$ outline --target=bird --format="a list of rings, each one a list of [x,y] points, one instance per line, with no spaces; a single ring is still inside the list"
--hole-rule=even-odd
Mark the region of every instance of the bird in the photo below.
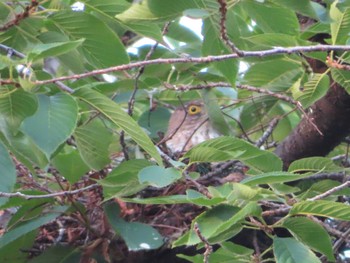
[[[172,154],[180,154],[186,152],[194,146],[209,139],[215,138],[220,136],[220,133],[214,128],[210,122],[207,112],[204,105],[202,101],[197,100],[191,101],[182,106],[175,109],[170,118],[167,131],[165,136],[167,148],[171,151]]]
[[[164,138],[167,147],[175,157],[179,157],[201,142],[221,136],[221,134],[214,128],[209,119],[205,106],[202,101],[194,100],[196,101],[191,101],[175,109],[170,118],[167,131]],[[209,171],[216,170],[220,171],[218,175],[214,176],[216,178],[209,178],[203,177],[203,179],[216,182],[222,184],[229,182],[240,182],[245,176],[245,172],[247,171],[247,167],[238,161],[228,161],[225,169],[220,167],[224,163],[212,163],[202,169],[199,166],[191,167],[200,172],[205,174]]]

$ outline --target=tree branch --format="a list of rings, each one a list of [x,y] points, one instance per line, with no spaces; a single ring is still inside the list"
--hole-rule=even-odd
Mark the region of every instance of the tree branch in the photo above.
[[[214,62],[240,58],[237,54],[227,54],[225,55],[212,56],[202,57],[193,57],[171,58],[167,59],[161,58],[152,60],[137,62],[130,63],[102,69],[93,70],[89,72],[67,76],[64,76],[46,80],[36,81],[32,82],[37,85],[42,85],[59,81],[78,79],[84,78],[96,75],[107,74],[113,72],[122,71],[149,65],[158,64],[167,64],[190,63],[210,63]],[[316,45],[314,46],[306,46],[286,47],[288,48],[280,47],[274,47],[276,48],[260,51],[242,51],[242,57],[263,57],[280,54],[291,54],[303,52],[305,53],[321,51],[325,52],[334,51],[350,51],[350,45]]]
[[[314,201],[319,200],[323,198],[327,197],[334,193],[350,186],[350,181],[348,181],[338,186],[334,187],[327,191],[312,198],[307,199],[310,201]]]
[[[53,193],[42,195],[27,195],[20,192],[12,193],[10,193],[0,192],[0,197],[8,197],[6,198],[18,197],[23,198],[27,200],[34,199],[38,199],[54,197],[61,196],[72,195],[76,194],[95,188],[99,186],[98,184],[94,184],[86,187],[70,191],[65,191]]]
[[[220,28],[221,38],[230,49],[239,56],[244,56],[244,52],[237,48],[235,44],[230,40],[227,33],[226,22],[227,5],[226,0],[218,0],[219,6],[220,4],[220,8],[219,10],[221,14],[220,24]]]

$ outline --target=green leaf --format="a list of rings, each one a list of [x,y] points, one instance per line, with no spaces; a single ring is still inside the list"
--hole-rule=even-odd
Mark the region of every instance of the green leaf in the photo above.
[[[335,68],[331,68],[331,74],[333,79],[339,84],[350,94],[350,72],[346,70],[337,69]]]
[[[133,22],[129,21],[125,23],[121,21],[121,25],[127,29],[136,33],[140,34],[140,35],[145,37],[150,38],[160,43],[165,43],[163,39],[162,31],[160,27],[157,23],[153,23],[137,22]]]
[[[245,10],[250,18],[255,21],[258,27],[262,29],[264,33],[282,33],[292,35],[298,34],[299,28],[299,23],[295,12],[292,10],[286,8],[282,8],[276,5],[264,2],[265,3],[260,3],[256,1],[244,1],[242,3]]]
[[[216,197],[209,198],[198,192],[190,189],[186,191],[186,195],[179,195],[165,196],[149,198],[122,198],[123,201],[141,204],[185,204],[189,203],[190,204],[194,204],[200,206],[206,206],[211,207],[209,206],[217,205],[227,200],[226,199],[226,198],[220,196]]]
[[[139,145],[149,154],[156,160],[159,165],[162,165],[162,160],[157,150],[150,139],[145,133],[129,115],[125,112],[114,102],[107,97],[98,92],[91,89],[80,89],[75,91],[73,95],[84,101],[96,109],[116,125],[122,129]]]
[[[283,238],[275,237],[273,240],[273,248],[276,260],[276,262],[281,262],[296,263],[300,263],[301,258],[303,262],[312,263],[321,263],[321,262],[310,249],[298,241],[293,238]]]
[[[330,12],[330,16],[332,20],[331,27],[332,44],[335,45],[339,45],[343,44],[343,45],[347,43],[347,39],[349,39],[350,25],[350,8],[345,9],[345,10],[346,11],[342,12],[337,8],[337,5],[338,1],[336,1],[331,5]]]
[[[242,221],[244,221],[247,216],[260,216],[261,212],[261,208],[255,203],[257,202],[248,202],[244,207],[240,209],[237,213],[218,227],[215,234],[215,238],[217,239],[219,235],[225,235],[226,232],[234,226],[238,224]]]
[[[0,237],[0,248],[1,248],[12,242],[17,240],[17,239],[30,232],[51,221],[57,217],[62,213],[67,210],[67,206],[62,206],[60,207],[54,207],[50,212],[46,214],[36,218],[15,228],[10,231],[5,233],[4,235]]]
[[[31,49],[27,56],[27,61],[30,62],[36,61],[45,58],[52,56],[57,56],[68,52],[74,49],[75,49],[83,43],[84,39],[80,39],[75,41],[61,42],[55,43],[41,44],[37,44],[32,48]]]
[[[213,91],[207,90],[202,90],[201,94],[203,99],[206,110],[207,110],[210,122],[216,131],[217,130],[220,134],[225,135],[230,135],[230,129],[217,102],[217,99]]]
[[[169,110],[167,108],[161,107],[157,107],[156,109],[151,111],[149,110],[144,111],[139,118],[138,123],[140,126],[146,129],[150,132],[150,137],[153,138],[159,138],[159,132],[161,132],[165,134],[167,132],[168,122],[171,114]]]
[[[102,1],[98,0],[84,0],[82,1],[85,5],[86,10],[90,11],[94,11],[97,13],[103,14],[113,18],[116,13],[120,13],[128,9],[131,5],[128,1],[124,0],[117,0],[119,1],[111,0],[106,0]]]
[[[9,131],[7,125],[3,124],[4,120],[0,120],[0,128],[1,132],[0,137],[3,142],[11,152],[18,160],[24,164],[30,169],[34,166],[39,167],[43,169],[48,163],[48,159],[44,153],[38,147],[29,136],[27,136],[21,132],[17,132],[16,135]],[[35,173],[34,171],[31,172]]]
[[[80,155],[78,150],[71,148],[70,152],[57,154],[53,160],[52,159],[52,163],[62,176],[66,179],[72,184],[77,182],[82,176],[90,170],[90,168],[85,164]]]
[[[304,217],[295,217],[293,218],[287,218],[281,225],[285,227],[292,232],[295,237],[313,249],[327,256],[328,260],[334,262],[335,260],[333,253],[331,238],[325,229],[320,225],[308,218]],[[317,235],[314,234],[317,233]]]
[[[330,82],[328,75],[326,73],[322,74],[314,74],[312,78],[312,79],[305,83],[303,89],[298,91],[296,94],[292,94],[294,95],[294,99],[300,101],[302,104],[304,108],[308,108],[310,106],[315,102],[324,96],[327,92],[329,88]]]
[[[210,16],[210,14],[207,10],[203,9],[188,9],[183,12],[183,15],[194,19],[201,19],[206,18]]]
[[[289,182],[302,179],[303,178],[310,176],[310,174],[296,174],[288,172],[284,172],[280,171],[282,172],[277,172],[265,173],[243,179],[240,183],[251,186],[262,184],[267,184],[282,183]]]
[[[260,47],[268,48],[272,48],[277,46],[282,47],[286,47],[295,46],[300,44],[298,40],[295,36],[285,34],[277,33],[265,33],[263,34],[259,34],[255,35],[245,38],[244,39]]]
[[[320,200],[315,201],[305,201],[295,204],[292,208],[289,213],[292,215],[302,214],[303,215],[313,215],[337,219],[341,220],[350,221],[350,206],[342,203]]]
[[[57,27],[66,32],[66,34],[70,36],[72,40],[85,39],[85,40],[82,44],[82,48],[84,55],[89,62],[97,68],[114,66],[128,63],[129,59],[127,54],[125,48],[116,34],[99,19],[94,16],[84,12],[75,12],[64,11],[56,13],[50,17]]]
[[[150,162],[144,159],[134,159],[123,162],[119,165],[112,171],[107,175],[109,176],[96,182],[103,186],[103,191],[105,199],[115,197],[119,198],[123,196],[129,196],[136,193],[141,190],[145,188],[147,185],[139,183],[138,176],[139,171],[146,167],[150,166],[151,164]]]
[[[262,172],[279,171],[282,167],[282,162],[275,154],[257,148],[245,141],[237,138],[223,136],[215,139],[208,140],[194,147],[186,153],[184,157],[189,157],[191,162],[214,162],[231,160],[236,159],[245,163],[251,168],[250,172]]]
[[[201,242],[199,238],[193,230],[194,222],[197,222],[202,235],[207,239],[215,235],[218,228],[228,220],[234,216],[240,210],[238,207],[227,205],[221,204],[223,205],[216,206],[200,215],[195,219],[193,221],[189,234],[182,237],[173,243],[174,246],[187,245],[189,246],[197,244]]]
[[[210,17],[204,20],[203,25],[202,31],[204,38],[202,48],[202,55],[206,56],[207,55],[220,55],[227,54],[231,53],[223,43],[222,43],[220,30],[217,25],[219,19],[218,15],[215,17]],[[238,60],[225,60],[220,62],[214,62],[213,64],[215,68],[219,70],[226,79],[233,85],[235,85],[236,76],[238,72]]]
[[[25,118],[34,114],[37,108],[37,100],[35,96],[20,89],[12,90],[11,92],[8,88],[4,88],[0,90],[8,93],[2,97],[2,91],[0,94],[0,112],[4,117],[9,125],[9,129],[15,133],[19,127],[22,122]]]
[[[177,170],[174,168],[166,168],[158,166],[150,166],[141,170],[138,175],[140,183],[144,184],[145,183],[152,186],[161,188],[169,185],[181,178],[181,172]]]
[[[335,187],[338,187],[342,183],[337,181],[329,179],[324,179],[324,180],[313,182],[311,186],[302,196],[303,200],[305,198],[311,198],[315,196],[325,192]],[[329,197],[331,201],[332,201],[339,196],[344,195],[350,195],[350,188],[344,188],[346,189],[341,189],[332,193]]]
[[[38,95],[38,110],[33,116],[29,117],[23,121],[22,129],[24,133],[31,137],[41,150],[42,148],[48,159],[61,143],[62,144],[73,132],[76,125],[78,114],[78,106],[74,99],[70,96],[62,93],[52,96]]]
[[[309,0],[293,0],[295,1],[287,0],[273,0],[274,3],[280,5],[298,12],[306,16],[312,17],[312,18],[316,19],[317,17],[316,13],[311,4]]]
[[[13,189],[16,182],[16,171],[14,165],[10,156],[8,152],[2,143],[0,141],[0,167],[1,171],[0,182],[0,192],[11,193]],[[8,198],[0,197],[0,206],[7,202]]]
[[[33,244],[38,234],[38,230],[34,230],[16,239],[16,242],[12,242],[4,246],[0,249],[0,262],[6,262],[21,263],[28,262],[28,255],[25,253],[21,253],[19,252],[33,247]]]
[[[50,247],[44,250],[43,253],[29,261],[27,262],[30,263],[45,263],[49,262],[56,263],[66,263],[79,262],[82,256],[80,251],[79,249],[72,246],[63,246],[58,245]]]
[[[291,164],[288,169],[288,172],[296,173],[305,172],[329,172],[340,171],[344,169],[340,167],[334,164],[334,163],[331,159],[324,157],[307,157],[309,158],[305,158],[297,160],[291,163]]]
[[[256,63],[250,67],[244,75],[243,79],[243,83],[249,85],[260,87],[264,87],[274,91],[285,91],[289,89],[295,82],[298,79],[302,76],[303,70],[300,63],[284,58],[279,59],[275,59]]]
[[[182,204],[191,203],[193,202],[189,201],[186,195],[173,195],[171,196],[166,196],[147,198],[122,198],[123,201],[132,203],[141,204],[149,204],[153,205],[162,204]]]
[[[171,0],[147,0],[140,3],[136,3],[132,5],[129,9],[122,13],[117,15],[116,18],[124,22],[133,21],[151,21],[149,20],[166,21],[171,20],[182,15],[182,12],[187,9],[194,8],[198,7],[198,6],[195,0],[179,0],[175,2]]]
[[[136,222],[132,222],[130,223],[123,220],[119,215],[120,211],[119,207],[114,203],[112,203],[105,206],[106,215],[108,220],[112,227],[124,240],[129,250],[133,251],[144,250],[156,249],[163,245],[163,239],[161,235],[155,229],[148,225]]]
[[[180,42],[186,42],[184,43],[195,44],[193,43],[200,45],[201,41],[200,37],[193,31],[187,27],[177,22],[176,22],[169,24],[169,31],[166,36],[176,40]]]
[[[110,162],[109,153],[109,146],[112,141],[112,133],[102,124],[95,121],[92,121],[87,124],[79,127],[75,130],[74,135],[78,149],[82,158],[87,165],[92,169],[96,170],[100,170],[106,165]]]

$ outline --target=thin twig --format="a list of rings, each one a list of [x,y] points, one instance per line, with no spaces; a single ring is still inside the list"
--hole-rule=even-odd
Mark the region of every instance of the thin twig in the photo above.
[[[55,197],[60,196],[72,195],[76,194],[95,188],[99,186],[98,184],[94,184],[86,187],[74,190],[69,191],[65,191],[48,194],[42,195],[30,195],[24,194],[20,192],[10,193],[0,192],[0,197],[4,197],[8,198],[17,197],[23,198],[27,200],[34,199],[38,199]]]
[[[350,65],[342,64],[341,65],[338,61],[334,61],[330,56],[327,56],[326,63],[328,66],[334,68],[344,70],[350,71]]]
[[[212,171],[207,173],[199,178],[197,181],[204,181],[210,178],[214,177],[223,173],[223,171],[227,169],[240,163],[238,160],[232,160],[227,162],[221,163],[214,168],[213,167]]]
[[[187,180],[193,184],[197,189],[199,192],[205,196],[210,199],[213,198],[213,197],[209,191],[208,191],[206,187],[202,185],[195,180],[190,177],[187,172],[187,171],[184,172],[186,179]]]
[[[341,238],[347,241],[350,241],[348,236],[344,235],[345,234],[341,231],[340,231],[334,227],[331,226],[325,222],[320,220],[314,216],[308,216],[310,219],[319,224],[323,226],[327,231],[328,232],[332,235],[338,238]]]
[[[141,67],[140,67],[137,74],[135,78],[135,82],[134,89],[129,99],[128,104],[128,113],[131,117],[133,115],[133,111],[135,102],[135,97],[139,88],[139,80],[142,75],[144,72],[146,65],[145,65]],[[121,131],[119,140],[122,147],[122,149],[124,156],[126,160],[129,160],[129,156],[124,138],[125,138],[125,132]],[[152,55],[155,51],[159,44],[159,42],[156,42],[151,48],[146,55],[144,61],[148,61]],[[166,23],[163,29],[162,34],[164,35],[168,30],[170,23],[168,23],[170,22]]]
[[[229,118],[235,121],[240,129],[242,133],[241,137],[242,137],[249,142],[253,144],[254,142],[250,139],[248,134],[246,132],[242,124],[239,120],[232,116],[224,112],[222,112],[223,114],[224,115]]]
[[[160,58],[152,60],[135,62],[106,68],[102,69],[93,70],[89,72],[67,76],[58,77],[46,80],[38,80],[33,83],[37,85],[42,85],[50,83],[54,83],[58,81],[71,80],[84,78],[96,75],[107,74],[113,72],[122,71],[149,65],[160,64],[167,64],[190,63],[210,63],[214,62],[240,58],[237,54],[227,54],[223,55],[213,56],[212,55],[204,57],[192,57],[170,58]],[[270,49],[259,51],[242,51],[243,53],[242,57],[264,57],[279,54],[291,54],[303,52],[305,53],[314,52],[344,51],[350,51],[350,45],[317,45],[313,46],[309,46],[281,47],[277,47]]]
[[[283,207],[278,209],[266,211],[262,212],[262,216],[265,217],[277,216],[284,215],[288,213],[290,211],[291,207],[287,206]]]
[[[183,147],[182,148],[181,152],[183,152],[186,147],[187,146],[194,135],[205,123],[209,121],[209,118],[207,118],[204,120],[195,127],[190,135],[187,139]]]
[[[228,88],[232,88],[232,85],[228,83],[224,82],[210,82],[208,83],[196,85],[172,85],[168,83],[164,83],[164,86],[168,89],[172,89],[176,91],[200,90],[210,88],[221,87]],[[247,85],[235,85],[236,88],[250,91],[271,96],[284,101],[288,103],[292,104],[296,106],[298,105],[298,101],[296,101],[289,97],[285,95],[273,92],[269,90],[263,88],[259,88]]]
[[[175,165],[171,164],[175,162],[170,156],[166,154],[157,146],[156,147],[156,148],[158,152],[162,158],[168,165],[173,166]]]
[[[141,67],[140,67],[135,78],[135,82],[134,89],[132,93],[128,102],[128,113],[131,117],[132,115],[135,101],[135,97],[139,87],[138,83],[140,78],[144,72],[146,65],[145,65]],[[151,57],[155,51],[159,44],[159,42],[156,42],[151,48],[146,55],[144,61],[148,61]],[[163,37],[168,31],[168,30],[170,23],[171,22],[167,22],[164,26],[162,32]]]
[[[183,119],[182,119],[180,124],[177,126],[175,130],[169,132],[171,132],[171,133],[166,135],[162,140],[157,143],[157,147],[158,146],[164,143],[172,138],[177,132],[181,127],[185,121],[188,113],[186,108],[181,99],[178,97],[179,100],[183,109],[185,114],[184,115]]]
[[[342,182],[343,182],[344,178],[347,175],[343,172],[338,172],[340,173],[318,173],[308,177],[302,178],[299,180],[318,180],[325,179],[336,180]]]
[[[39,4],[38,1],[32,0],[30,4],[25,7],[24,6],[24,11],[21,13],[16,14],[13,20],[10,21],[4,25],[0,27],[0,33],[2,30],[2,32],[7,30],[14,26],[19,25],[20,22],[25,19],[29,17],[31,13],[33,13]]]
[[[209,257],[212,252],[213,252],[213,248],[212,247],[209,243],[207,239],[203,236],[199,228],[199,226],[197,222],[195,222],[194,225],[194,230],[197,235],[202,242],[203,242],[205,247],[204,258],[203,262],[205,263],[209,263]]]
[[[235,44],[230,40],[227,33],[226,22],[227,5],[226,0],[218,0],[218,2],[220,6],[219,10],[221,14],[220,25],[220,29],[221,37],[222,39],[225,43],[231,50],[231,51],[235,53],[239,56],[243,56],[244,54],[244,52],[237,48]],[[231,25],[229,26],[233,26],[235,25]]]
[[[268,138],[272,133],[276,127],[279,122],[280,118],[276,117],[278,118],[274,118],[269,124],[267,128],[261,137],[256,141],[255,145],[256,147],[260,147],[266,142]]]
[[[345,241],[349,240],[350,230],[350,228],[349,228],[343,233],[342,237],[341,237],[334,243],[333,247],[333,251],[336,252],[341,246]]]
[[[14,49],[2,44],[0,44],[0,49],[5,51],[8,55],[10,57],[15,56],[19,58],[25,58],[26,56],[26,55]],[[73,93],[75,91],[60,81],[53,81],[52,83],[54,84],[60,89],[64,91],[69,93]],[[15,82],[12,84],[16,87],[20,87],[20,84]]]
[[[127,146],[125,142],[125,132],[123,131],[120,132],[119,141],[120,146],[121,144],[122,150],[122,151],[124,155],[125,160],[129,160],[130,158],[128,153]]]
[[[331,195],[336,192],[341,190],[350,186],[350,181],[348,181],[327,191],[312,198],[306,199],[309,201],[314,201],[322,199]]]

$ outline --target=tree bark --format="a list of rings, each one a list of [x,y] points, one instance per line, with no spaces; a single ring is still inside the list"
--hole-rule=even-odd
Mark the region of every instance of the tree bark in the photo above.
[[[334,82],[326,95],[326,96],[315,103],[310,109],[308,114],[308,118],[304,117],[298,125],[286,139],[279,144],[275,151],[275,152],[282,160],[284,165],[284,169],[287,169],[291,162],[303,158],[313,156],[325,156],[336,146],[340,144],[343,139],[350,133],[350,96],[341,86]],[[312,124],[310,120],[314,123],[323,134],[321,136]]]

